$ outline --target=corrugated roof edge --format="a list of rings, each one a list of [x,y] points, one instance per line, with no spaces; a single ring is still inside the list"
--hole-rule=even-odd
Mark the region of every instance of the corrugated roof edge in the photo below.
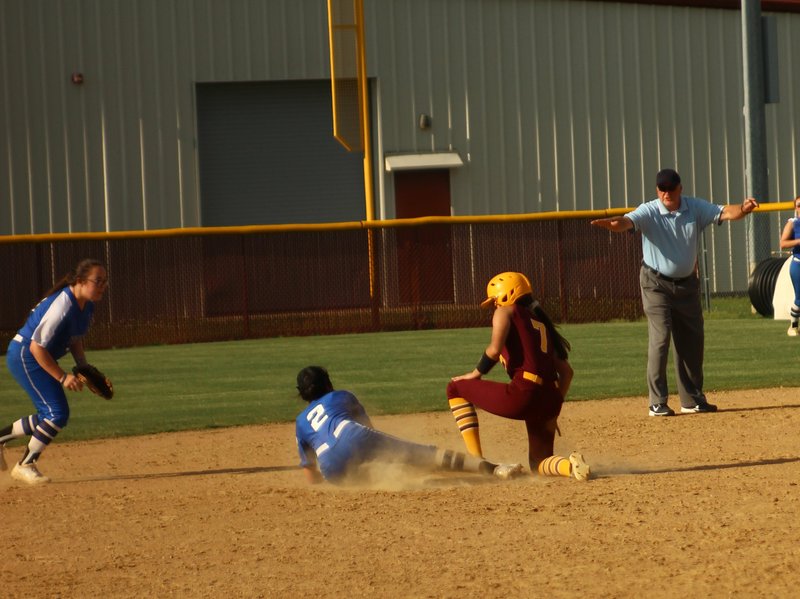
[[[709,8],[741,10],[741,0],[616,0],[616,2],[627,3],[653,5],[677,6],[697,8]],[[800,0],[762,0],[761,5],[762,12],[787,12],[800,13]],[[609,0],[588,0],[598,2],[606,2],[610,3]]]

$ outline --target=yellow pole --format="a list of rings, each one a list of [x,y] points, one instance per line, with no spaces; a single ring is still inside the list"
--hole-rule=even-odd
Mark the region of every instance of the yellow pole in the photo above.
[[[371,153],[370,110],[365,44],[363,0],[354,0],[354,6],[357,24],[358,78],[362,144],[364,153],[363,164],[365,199],[365,218],[367,222],[374,220],[374,210],[373,179]],[[374,326],[379,327],[379,299],[376,292],[376,275],[374,241],[375,232],[371,228],[367,232],[368,240],[369,284]]]
[[[370,112],[368,81],[366,62],[363,0],[354,0],[357,23],[358,77],[362,143],[364,154],[363,165],[366,208],[366,221],[374,220],[373,179],[371,155]]]

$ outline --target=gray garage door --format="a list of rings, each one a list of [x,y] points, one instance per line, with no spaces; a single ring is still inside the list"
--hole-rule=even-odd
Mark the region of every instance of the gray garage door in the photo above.
[[[332,136],[330,83],[323,81],[297,81],[197,84],[197,108],[202,220],[203,226],[222,226],[352,221],[365,219],[362,154],[348,153]]]

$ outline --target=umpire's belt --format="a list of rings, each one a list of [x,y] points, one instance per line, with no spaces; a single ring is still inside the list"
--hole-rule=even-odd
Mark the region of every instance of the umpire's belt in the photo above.
[[[680,284],[690,279],[695,275],[691,275],[684,277],[676,278],[665,275],[643,262],[642,261],[642,266],[650,272],[654,274],[658,278],[664,280],[671,283]]]

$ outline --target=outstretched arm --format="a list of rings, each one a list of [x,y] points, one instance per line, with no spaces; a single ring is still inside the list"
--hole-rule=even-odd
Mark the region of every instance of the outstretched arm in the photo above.
[[[720,216],[720,221],[733,221],[741,219],[758,207],[758,202],[752,198],[748,198],[743,201],[741,205],[725,205]]]
[[[603,218],[590,221],[590,224],[614,232],[623,232],[632,229],[634,226],[633,222],[627,216],[618,216],[614,217]]]

